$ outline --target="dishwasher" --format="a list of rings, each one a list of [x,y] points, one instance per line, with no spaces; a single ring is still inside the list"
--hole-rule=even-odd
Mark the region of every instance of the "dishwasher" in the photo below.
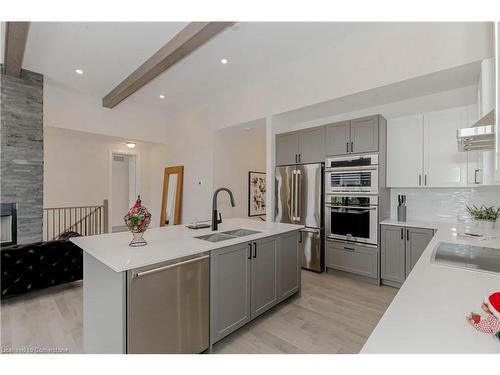
[[[207,349],[209,344],[209,252],[127,271],[127,353],[145,354],[150,353],[166,354],[171,353],[199,353]]]

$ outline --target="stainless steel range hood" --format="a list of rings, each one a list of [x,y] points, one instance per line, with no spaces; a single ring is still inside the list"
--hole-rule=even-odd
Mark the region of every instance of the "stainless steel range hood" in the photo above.
[[[488,150],[491,150],[495,148],[495,133],[496,129],[495,120],[495,111],[493,110],[479,120],[471,127],[457,130],[458,151]]]

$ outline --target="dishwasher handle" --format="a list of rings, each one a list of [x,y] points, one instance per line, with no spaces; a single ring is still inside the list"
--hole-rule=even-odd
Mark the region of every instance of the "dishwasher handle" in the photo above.
[[[210,257],[210,255],[207,255],[203,256],[172,264],[160,267],[145,271],[141,272],[138,272],[133,274],[133,278],[137,278],[155,273],[178,267],[184,265],[199,261]]]

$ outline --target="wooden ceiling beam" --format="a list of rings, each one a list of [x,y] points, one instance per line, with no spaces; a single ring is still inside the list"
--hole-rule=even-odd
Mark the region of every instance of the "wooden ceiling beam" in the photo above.
[[[20,77],[27,40],[30,23],[28,22],[6,22],[5,39],[4,64],[4,70],[5,74],[16,77]]]
[[[151,57],[125,79],[102,99],[102,106],[108,108],[112,108],[141,88],[162,73],[206,43],[215,36],[234,24],[234,22],[192,22],[178,33]]]

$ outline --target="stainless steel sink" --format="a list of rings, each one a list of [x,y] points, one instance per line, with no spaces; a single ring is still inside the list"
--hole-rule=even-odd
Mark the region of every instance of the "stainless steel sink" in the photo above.
[[[196,237],[195,238],[207,241],[214,242],[218,242],[237,238],[237,236],[221,233],[212,233],[214,234],[210,234]]]
[[[486,272],[500,273],[500,249],[491,248],[460,244],[441,242],[436,249],[431,259],[433,263],[442,264],[459,268],[463,268]]]
[[[230,231],[226,231],[222,232],[222,234],[226,234],[232,236],[241,237],[259,233],[262,233],[259,231],[241,228],[237,229],[231,230]]]
[[[195,238],[207,241],[214,242],[218,242],[237,238],[254,234],[261,233],[260,231],[253,230],[241,228],[236,229],[223,232],[214,233],[196,237]]]

